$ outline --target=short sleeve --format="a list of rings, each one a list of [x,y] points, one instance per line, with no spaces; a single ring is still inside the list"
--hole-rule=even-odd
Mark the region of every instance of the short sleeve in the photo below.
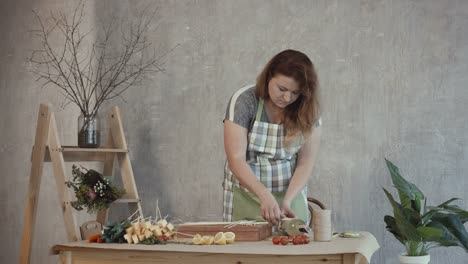
[[[230,99],[226,111],[225,120],[229,120],[243,127],[248,129],[250,126],[250,124],[255,115],[257,103],[257,100],[255,96],[255,91],[254,87],[250,86],[241,89],[234,93]]]

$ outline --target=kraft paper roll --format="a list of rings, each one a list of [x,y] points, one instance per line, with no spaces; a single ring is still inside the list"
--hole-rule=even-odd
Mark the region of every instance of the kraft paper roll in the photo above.
[[[331,212],[331,210],[314,210],[313,213],[312,226],[313,224],[314,240],[317,241],[331,241],[332,233]]]

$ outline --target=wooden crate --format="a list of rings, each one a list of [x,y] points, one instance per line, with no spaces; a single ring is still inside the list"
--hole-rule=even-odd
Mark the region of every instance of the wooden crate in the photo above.
[[[257,223],[250,225],[237,225],[230,228],[227,226],[231,223],[186,223],[186,224],[177,225],[176,229],[178,233],[177,236],[183,238],[191,237],[196,234],[205,235],[209,235],[213,236],[220,232],[234,232],[236,236],[235,241],[256,241],[263,240],[268,237],[272,236],[272,228],[271,224],[267,223]]]

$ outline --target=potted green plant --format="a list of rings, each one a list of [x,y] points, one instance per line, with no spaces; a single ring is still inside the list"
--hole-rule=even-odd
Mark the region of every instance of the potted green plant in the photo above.
[[[430,259],[428,252],[431,248],[442,246],[446,247],[453,246],[457,246],[461,247],[468,253],[468,233],[464,225],[468,220],[468,212],[453,203],[460,198],[453,198],[436,206],[426,206],[427,200],[423,193],[413,184],[404,179],[401,175],[398,167],[388,160],[385,159],[394,187],[397,189],[400,202],[396,201],[390,193],[384,187],[383,189],[393,209],[393,216],[387,215],[383,218],[386,224],[386,229],[396,237],[405,247],[407,251],[399,256],[400,263],[429,263]]]

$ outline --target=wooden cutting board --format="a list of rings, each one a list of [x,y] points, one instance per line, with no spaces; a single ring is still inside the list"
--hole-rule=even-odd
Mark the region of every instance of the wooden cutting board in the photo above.
[[[178,237],[183,238],[191,237],[196,234],[205,235],[209,235],[213,236],[220,232],[234,232],[236,236],[235,239],[237,241],[259,241],[271,236],[272,232],[272,228],[271,224],[267,223],[257,223],[246,225],[241,224],[229,227],[232,223],[226,222],[205,222],[201,223],[187,223],[176,226],[176,230],[181,233],[176,234]]]

